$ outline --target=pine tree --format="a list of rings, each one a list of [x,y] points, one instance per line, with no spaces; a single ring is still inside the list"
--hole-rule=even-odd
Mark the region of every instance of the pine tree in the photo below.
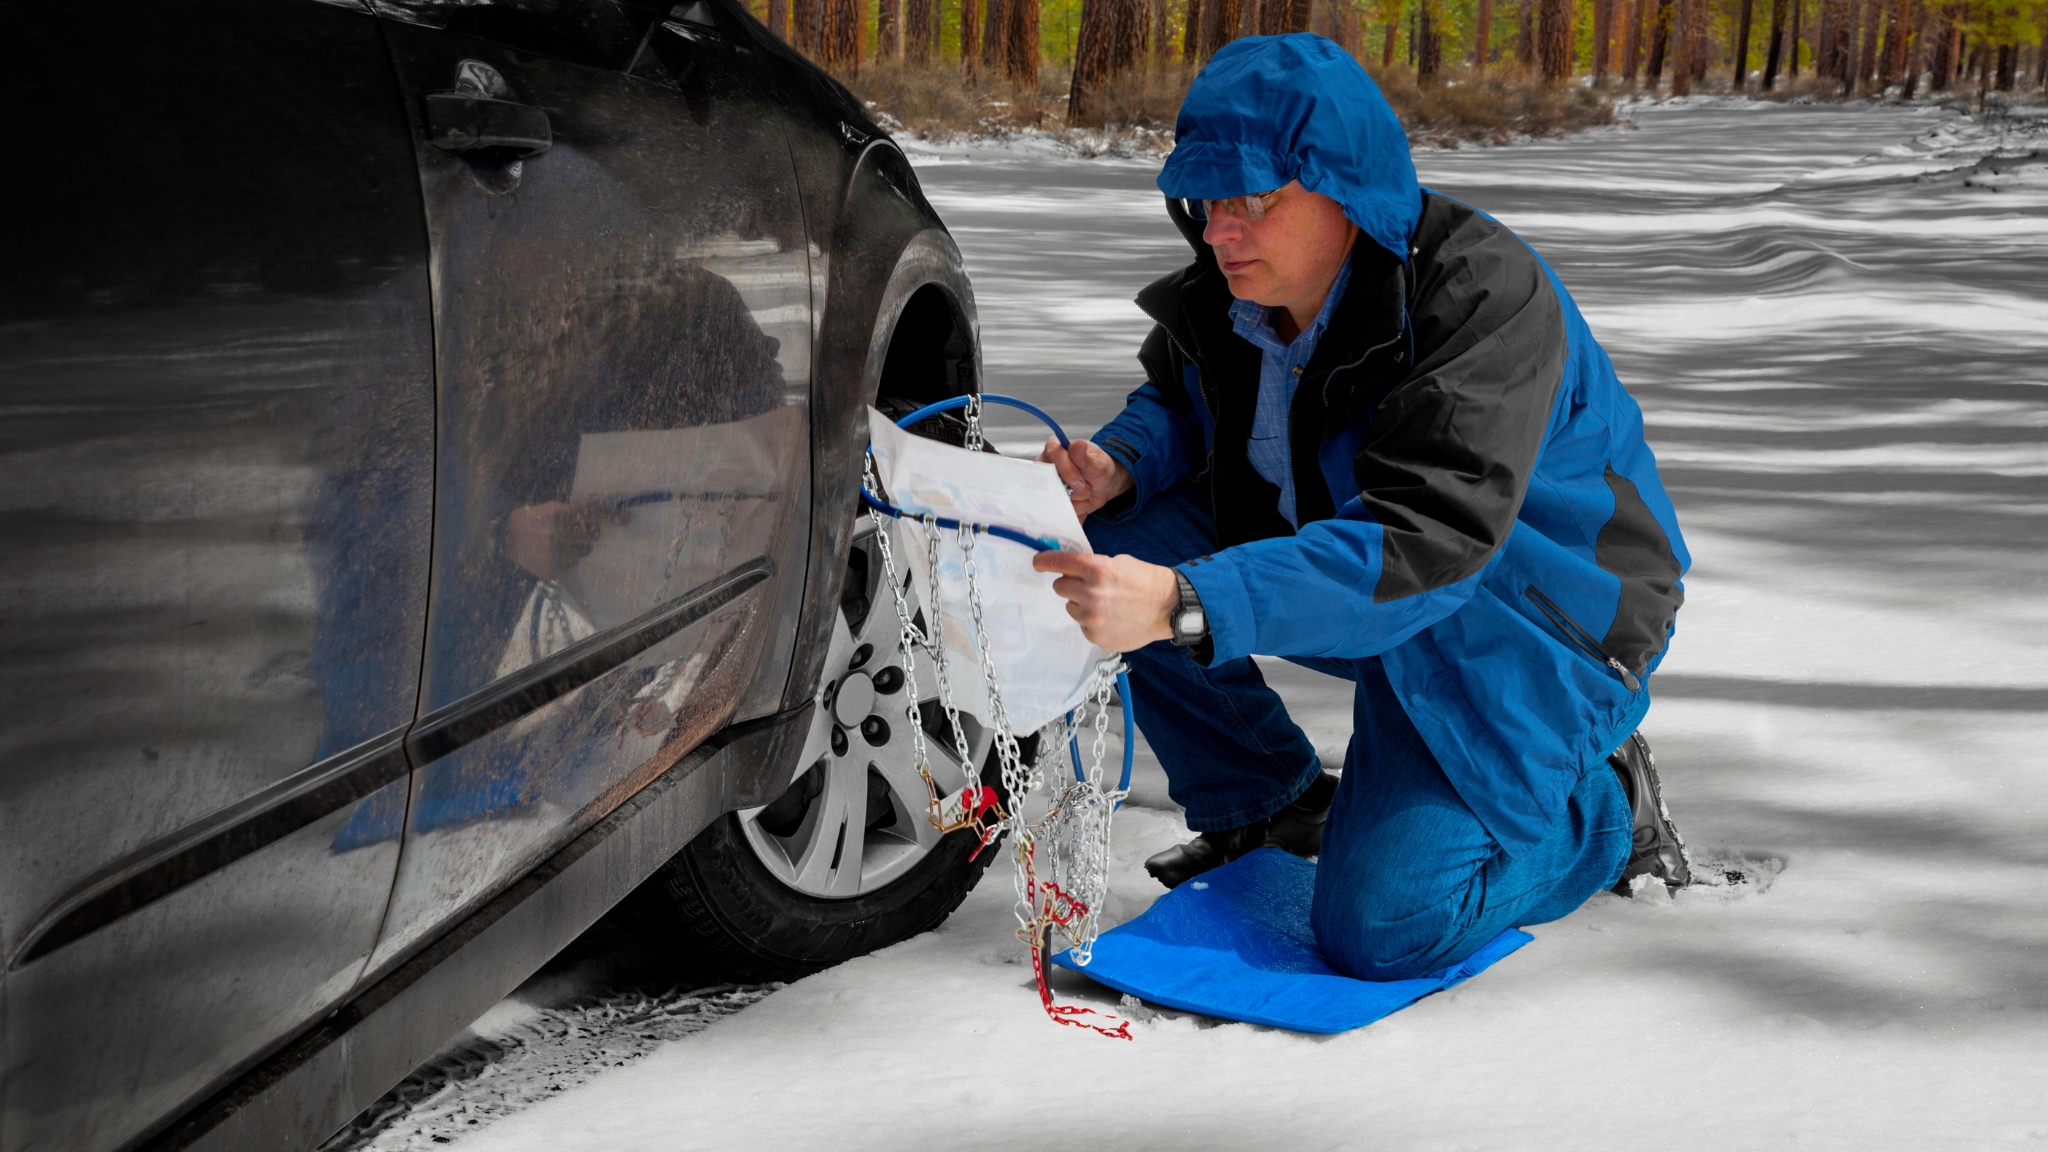
[[[1700,5],[1700,0],[1677,0],[1673,31],[1672,72],[1671,95],[1676,96],[1689,95],[1691,91],[1694,55],[1696,47],[1694,36],[1695,11]]]
[[[1069,95],[1068,122],[1078,126],[1101,126],[1105,112],[1097,91],[1115,78],[1136,67],[1143,52],[1144,19],[1143,0],[1084,0]]]
[[[1734,49],[1733,87],[1739,92],[1745,89],[1748,70],[1749,49],[1752,18],[1753,0],[1740,0],[1739,28]]]
[[[1771,20],[1768,38],[1766,61],[1762,85],[1765,91],[1773,90],[1780,66],[1787,6],[1787,0],[1772,0]]]

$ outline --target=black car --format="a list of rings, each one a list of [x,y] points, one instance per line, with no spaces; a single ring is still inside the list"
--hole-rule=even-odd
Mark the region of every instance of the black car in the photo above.
[[[977,386],[976,317],[959,255],[903,157],[852,97],[728,0],[186,0],[179,2],[18,6],[12,35],[14,202],[0,343],[0,943],[5,1149],[292,1148],[319,1143],[615,905],[692,958],[750,978],[793,977],[933,926],[956,906],[994,854],[932,829],[910,747],[894,602],[854,508],[867,404],[915,405]],[[986,762],[986,734],[964,747],[932,741],[962,764]]]

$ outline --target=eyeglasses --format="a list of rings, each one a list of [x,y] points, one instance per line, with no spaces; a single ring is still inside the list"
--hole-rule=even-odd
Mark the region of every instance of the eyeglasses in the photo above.
[[[1258,221],[1263,219],[1282,190],[1277,189],[1267,192],[1247,194],[1223,199],[1206,199],[1196,202],[1201,218],[1207,219],[1220,214],[1250,221]]]

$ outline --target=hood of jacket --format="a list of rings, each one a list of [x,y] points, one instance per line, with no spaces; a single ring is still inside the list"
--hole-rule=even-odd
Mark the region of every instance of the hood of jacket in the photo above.
[[[1156,182],[1171,200],[1219,199],[1278,188],[1298,179],[1305,189],[1333,198],[1365,235],[1398,259],[1404,259],[1421,213],[1422,196],[1402,124],[1361,64],[1333,41],[1309,32],[1239,39],[1218,50],[1193,83],[1176,119],[1176,145]],[[1206,248],[1197,235],[1189,237],[1199,253]]]

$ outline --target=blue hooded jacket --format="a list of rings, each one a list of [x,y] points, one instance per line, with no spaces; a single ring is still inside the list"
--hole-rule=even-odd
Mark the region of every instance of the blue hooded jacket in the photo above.
[[[1195,80],[1177,121],[1177,146],[1158,179],[1171,215],[1197,253],[1193,264],[1146,287],[1137,302],[1158,323],[1139,354],[1149,379],[1094,439],[1131,469],[1135,489],[1096,513],[1113,521],[1141,514],[1152,495],[1186,482],[1206,490],[1215,512],[1219,551],[1180,566],[1200,594],[1212,632],[1211,663],[1254,655],[1380,658],[1399,699],[1464,800],[1510,854],[1543,838],[1586,768],[1600,763],[1635,727],[1649,707],[1648,679],[1669,644],[1689,559],[1643,432],[1642,417],[1562,285],[1540,258],[1497,220],[1419,186],[1399,120],[1359,64],[1326,38],[1299,34],[1235,40]],[[1268,190],[1295,181],[1338,202],[1371,242],[1353,245],[1350,284],[1303,375],[1288,417],[1299,530],[1277,513],[1278,488],[1252,470],[1244,448],[1257,403],[1259,351],[1231,330],[1231,294],[1187,202]]]

